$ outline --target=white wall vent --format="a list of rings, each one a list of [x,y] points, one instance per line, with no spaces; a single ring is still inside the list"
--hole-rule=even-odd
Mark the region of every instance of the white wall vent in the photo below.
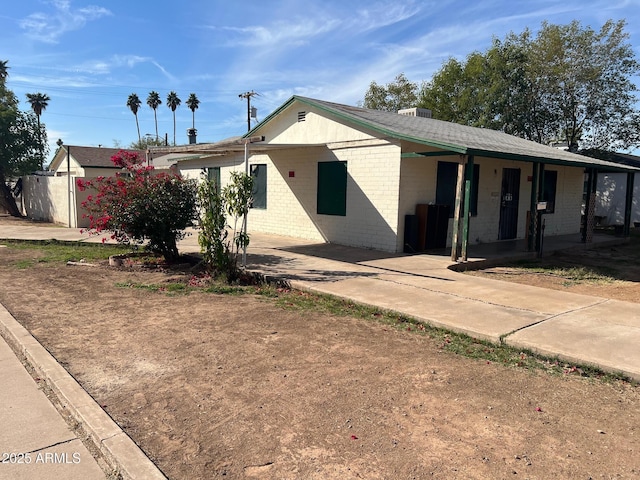
[[[298,113],[298,122],[302,122],[306,120],[306,113],[305,111],[301,111],[299,112]]]
[[[414,108],[403,109],[398,111],[398,114],[408,116],[412,116],[426,118],[432,118],[432,111],[428,109],[422,108],[412,107]]]

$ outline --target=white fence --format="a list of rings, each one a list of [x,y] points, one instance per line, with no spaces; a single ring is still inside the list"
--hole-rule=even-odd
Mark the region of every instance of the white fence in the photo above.
[[[23,177],[23,213],[33,219],[51,222],[75,228],[85,228],[89,226],[89,220],[83,217],[84,210],[80,204],[88,197],[89,191],[80,192],[76,185],[76,177],[72,175],[70,185],[66,176],[44,176],[31,175]]]

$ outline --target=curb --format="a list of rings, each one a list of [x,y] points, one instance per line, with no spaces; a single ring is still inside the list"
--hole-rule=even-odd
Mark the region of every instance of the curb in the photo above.
[[[101,452],[109,466],[120,473],[124,480],[166,480],[166,477],[135,443],[76,381],[34,337],[0,304],[0,333],[15,353],[23,357],[41,379],[45,381],[74,420],[79,423],[97,449]]]

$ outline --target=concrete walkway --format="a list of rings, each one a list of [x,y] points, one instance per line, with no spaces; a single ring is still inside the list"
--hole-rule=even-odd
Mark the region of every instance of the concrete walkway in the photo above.
[[[335,245],[313,243],[287,237],[259,234],[252,234],[247,260],[247,269],[286,280],[294,287],[330,294],[402,313],[432,324],[480,338],[528,349],[576,363],[593,365],[608,371],[619,372],[640,381],[640,304],[574,294],[464,275],[449,268],[452,264],[446,252],[436,255],[399,255]],[[90,237],[76,229],[22,223],[18,225],[0,225],[0,238],[43,240],[50,239],[101,242],[100,238]],[[116,465],[131,469],[130,478],[164,478],[133,444],[134,455],[126,454],[126,450],[108,453]],[[521,242],[492,246],[471,248],[469,263],[496,260],[505,254],[510,257],[528,256]],[[81,418],[88,430],[97,428],[94,441],[103,448],[112,434],[123,441],[129,438],[114,424],[102,431],[104,418],[94,409],[95,419],[90,415]],[[0,405],[0,419],[4,424],[23,403],[14,401],[13,389]],[[545,251],[581,246],[577,236],[545,240]],[[34,447],[22,445],[9,434],[7,440],[0,435],[0,446],[21,452],[32,451]],[[20,351],[35,341],[26,331],[19,334],[9,334],[14,340],[14,350]],[[2,384],[24,383],[32,382],[30,395],[41,394],[33,380],[13,372]],[[180,243],[180,252],[197,252],[199,248],[195,232]],[[7,326],[16,321],[0,307],[0,332],[7,338]],[[0,339],[0,361],[18,372],[20,363],[6,351],[3,357]],[[56,394],[66,399],[66,387],[75,388],[69,378],[58,383]],[[28,471],[14,466],[10,474],[0,463],[0,478],[19,478],[12,473]],[[48,369],[40,367],[42,378],[52,383]],[[28,359],[35,368],[44,361],[32,356]],[[56,475],[40,477],[29,474],[23,478],[64,478]],[[602,237],[595,240],[604,243],[611,241],[611,237]],[[67,431],[59,441],[70,442]],[[51,409],[47,415],[56,417],[56,411]],[[136,473],[135,468],[142,468],[142,474]],[[86,474],[80,478],[94,478]]]
[[[467,275],[448,269],[452,264],[448,256],[426,255],[397,255],[327,244],[302,244],[299,240],[283,237],[255,235],[252,239],[247,268],[272,276],[288,279],[292,286],[329,294],[396,311],[437,326],[468,334],[474,337],[528,349],[572,362],[592,365],[611,372],[619,372],[640,381],[640,304],[516,284]],[[472,257],[469,262],[485,261],[483,257]],[[566,249],[565,239],[558,244]],[[609,237],[600,239],[603,243],[610,241]],[[549,251],[555,248],[550,241]]]

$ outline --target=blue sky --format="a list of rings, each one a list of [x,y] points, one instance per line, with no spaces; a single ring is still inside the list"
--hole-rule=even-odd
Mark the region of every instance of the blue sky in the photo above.
[[[71,145],[127,146],[138,138],[133,115],[126,105],[128,94],[137,93],[143,103],[138,115],[142,134],[155,132],[153,112],[145,103],[150,90],[158,91],[163,101],[157,112],[159,134],[173,136],[173,117],[165,101],[168,91],[175,90],[183,102],[177,111],[177,144],[187,143],[186,131],[191,125],[191,112],[184,103],[192,91],[202,101],[195,115],[199,142],[213,142],[246,132],[246,102],[237,95],[252,90],[259,94],[252,99],[260,121],[294,94],[354,105],[362,100],[371,80],[384,85],[402,71],[413,82],[428,80],[449,57],[463,58],[473,50],[486,50],[494,36],[502,38],[510,31],[518,33],[528,27],[535,33],[543,21],[564,25],[575,19],[598,30],[607,19],[625,19],[636,56],[640,60],[640,0],[531,0],[485,0],[477,2],[442,0],[365,0],[247,0],[243,2],[197,0],[140,2],[129,0],[22,0],[4,2],[0,15],[0,60],[9,60],[8,86],[19,96],[23,110],[29,108],[25,93],[45,92],[51,99],[41,119],[46,125],[52,153],[58,138]]]

